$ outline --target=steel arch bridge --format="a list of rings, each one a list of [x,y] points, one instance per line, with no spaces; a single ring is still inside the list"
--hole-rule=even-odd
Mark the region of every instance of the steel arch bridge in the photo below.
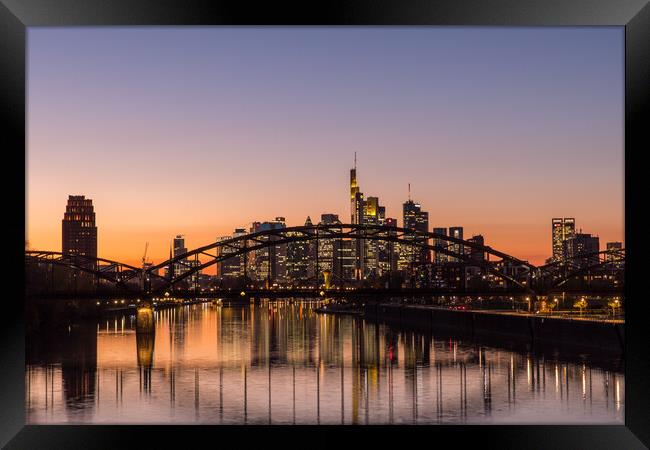
[[[616,269],[621,269],[625,267],[626,253],[626,249],[621,249],[605,250],[601,251],[584,253],[560,260],[555,261],[538,267],[540,277],[544,282],[546,289],[549,290],[560,288],[573,279],[582,275],[588,274],[595,270],[608,267]]]
[[[143,277],[143,269],[120,262],[103,258],[95,257],[51,251],[26,250],[25,253],[25,260],[26,264],[42,264],[55,265],[64,267],[90,274],[96,278],[107,281],[127,290],[132,289],[128,284],[129,281]]]
[[[561,286],[572,278],[600,267],[624,264],[625,250],[609,250],[593,253],[576,255],[572,258],[537,266],[491,247],[441,234],[403,228],[374,225],[344,224],[330,224],[290,227],[261,231],[219,241],[194,249],[146,269],[102,258],[94,258],[48,251],[25,251],[26,261],[60,265],[85,272],[129,290],[139,290],[146,294],[162,293],[176,284],[215,264],[253,252],[293,242],[316,242],[316,250],[320,240],[346,240],[381,241],[435,251],[455,259],[468,267],[477,267],[492,275],[516,286],[524,292],[534,294]],[[523,269],[529,282],[524,283],[498,269],[498,264]],[[466,253],[458,253],[453,247],[469,248],[486,256],[485,260],[476,260]],[[158,275],[157,271],[165,267],[169,268],[167,276]],[[158,285],[152,292],[150,280],[157,280]],[[599,261],[586,266],[579,261]],[[142,283],[135,289],[133,281],[139,279]],[[176,276],[173,267],[183,267]],[[246,275],[246,258],[242,258]],[[318,264],[318,253],[316,253],[316,264]],[[499,260],[490,261],[491,256]],[[99,263],[106,264],[99,268]]]
[[[515,266],[522,267],[532,273],[536,268],[533,264],[487,246],[441,234],[403,228],[374,225],[344,224],[323,225],[301,226],[267,230],[219,241],[184,253],[150,268],[149,271],[155,271],[167,267],[179,265],[185,269],[181,274],[166,279],[167,288],[214,264],[252,252],[289,243],[302,241],[339,240],[351,239],[367,241],[381,241],[399,244],[427,250],[433,250],[453,258],[469,266],[479,267],[500,278],[516,285],[522,289],[530,292],[530,287],[500,271],[489,260],[490,255]],[[466,254],[453,251],[453,244],[480,252],[488,256],[488,261],[478,261]],[[193,256],[196,262],[199,256],[210,258],[204,263],[188,263]],[[430,240],[447,243],[447,245],[431,245]],[[229,249],[228,253],[224,254],[222,249]],[[315,261],[318,263],[318,254]]]

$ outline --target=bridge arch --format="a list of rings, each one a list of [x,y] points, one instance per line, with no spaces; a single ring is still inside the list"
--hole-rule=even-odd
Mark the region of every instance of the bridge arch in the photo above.
[[[130,289],[128,282],[142,276],[143,269],[120,262],[103,258],[80,255],[51,251],[28,250],[24,252],[26,265],[31,263],[55,265],[68,268],[90,274],[98,278],[112,283],[125,289]],[[107,267],[99,268],[99,263],[104,263]]]
[[[175,277],[168,279],[165,287],[159,289],[161,291],[217,263],[258,250],[299,241],[311,241],[323,239],[359,239],[367,241],[383,241],[397,243],[439,252],[457,259],[470,266],[481,267],[489,273],[516,285],[528,292],[533,292],[530,287],[497,270],[487,261],[481,262],[445,247],[429,244],[428,241],[433,239],[463,246],[494,256],[517,266],[521,266],[532,272],[537,269],[534,265],[488,246],[432,232],[425,232],[403,228],[374,225],[342,224],[300,226],[260,231],[216,242],[194,249],[151,267],[147,271],[154,272],[164,267],[178,264],[187,267],[186,271]],[[197,258],[202,255],[210,258],[205,262],[191,266],[184,262],[192,257]],[[231,252],[224,255],[219,253],[212,254],[207,252],[222,248],[231,248]]]

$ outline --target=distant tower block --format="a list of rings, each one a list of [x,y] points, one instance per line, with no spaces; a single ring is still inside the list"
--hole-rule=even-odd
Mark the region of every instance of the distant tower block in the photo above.
[[[66,254],[85,256],[91,258],[97,258],[97,228],[95,222],[95,214],[91,199],[87,198],[82,195],[77,196],[69,195],[62,223],[62,252]]]

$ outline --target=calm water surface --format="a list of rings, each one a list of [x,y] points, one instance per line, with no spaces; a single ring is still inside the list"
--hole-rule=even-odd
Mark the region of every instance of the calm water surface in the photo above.
[[[625,381],[620,362],[594,361],[584,355],[544,355],[500,349],[448,336],[433,336],[400,331],[347,316],[318,315],[313,311],[317,304],[279,302],[237,307],[204,304],[157,311],[155,335],[136,334],[134,316],[125,316],[78,324],[59,332],[43,332],[29,338],[26,373],[26,408],[29,423],[311,424],[558,423],[623,423]]]

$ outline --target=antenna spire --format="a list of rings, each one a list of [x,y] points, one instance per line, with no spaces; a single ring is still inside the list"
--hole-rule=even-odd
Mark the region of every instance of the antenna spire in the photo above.
[[[357,165],[357,153],[355,150],[354,155],[354,168],[356,171]]]
[[[410,183],[408,183],[408,199],[410,202],[411,198],[411,190]]]

